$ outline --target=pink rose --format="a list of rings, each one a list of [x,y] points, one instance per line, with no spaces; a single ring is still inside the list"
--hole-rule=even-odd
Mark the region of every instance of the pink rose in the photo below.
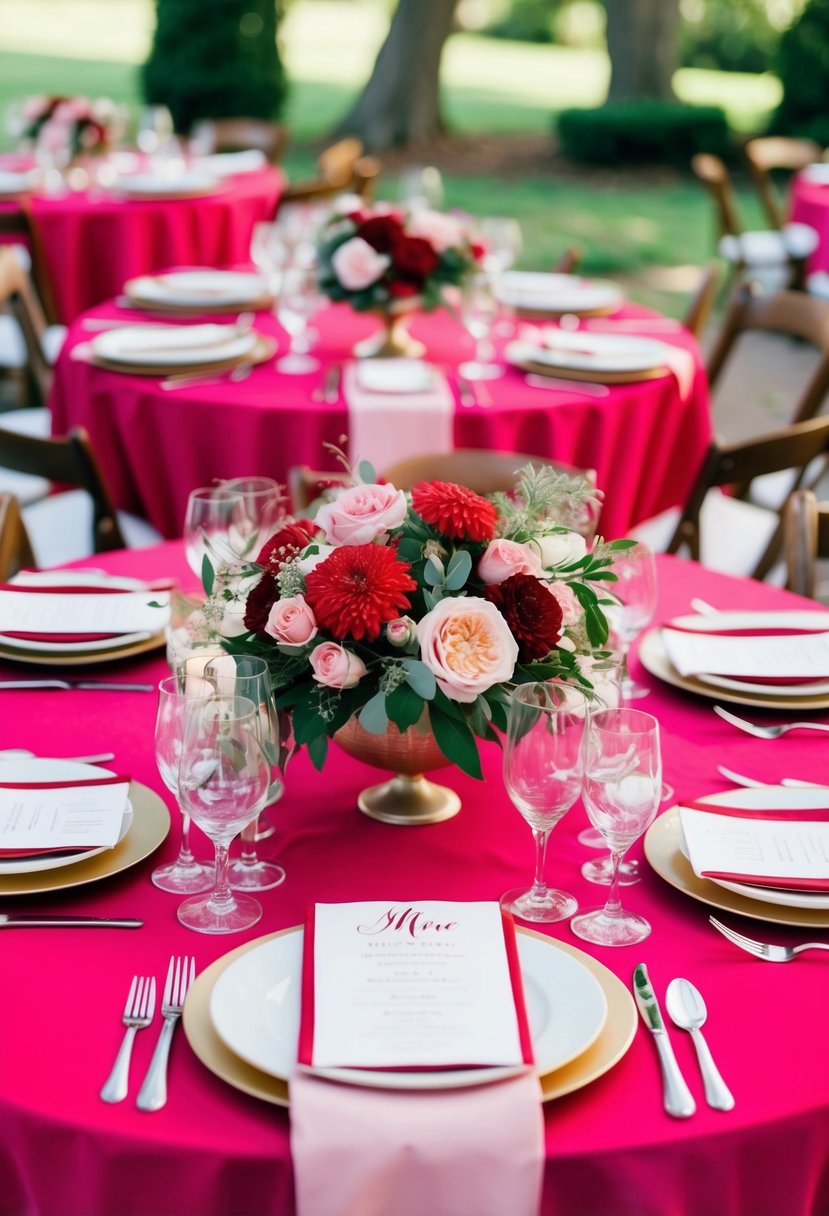
[[[416,638],[417,625],[411,617],[404,616],[388,622],[385,628],[386,638],[391,645],[398,648],[403,648],[409,645]]]
[[[281,643],[296,646],[304,645],[317,635],[318,631],[314,614],[302,594],[279,600],[272,606],[264,631]]]
[[[354,546],[368,544],[383,534],[403,523],[407,513],[406,494],[389,485],[368,484],[352,487],[345,490],[331,503],[324,504],[317,514],[315,522],[324,532],[326,540],[331,544],[339,546],[348,545]]]
[[[487,585],[499,584],[509,577],[516,574],[540,575],[542,571],[541,564],[538,556],[528,545],[505,539],[497,539],[490,542],[478,564],[478,576]]]
[[[325,686],[337,689],[352,688],[366,674],[367,668],[361,659],[352,652],[333,642],[325,642],[316,646],[309,657],[314,679]]]
[[[450,699],[462,702],[473,702],[478,695],[494,685],[510,679],[518,658],[518,646],[503,617],[494,605],[483,599],[459,597],[442,599],[417,625],[417,635],[423,662],[433,673],[441,690]]]
[[[342,286],[350,291],[358,291],[366,288],[379,280],[390,264],[390,259],[387,255],[379,253],[361,237],[354,237],[340,245],[332,256],[331,261],[335,273]]]
[[[467,227],[463,220],[450,214],[425,209],[415,211],[407,223],[407,231],[410,236],[422,238],[430,242],[436,251],[440,253],[450,248],[462,245],[467,235]]]
[[[553,581],[545,584],[548,589],[558,602],[562,610],[562,624],[566,627],[572,626],[578,623],[582,616],[583,611],[580,602],[570,586],[560,581]]]

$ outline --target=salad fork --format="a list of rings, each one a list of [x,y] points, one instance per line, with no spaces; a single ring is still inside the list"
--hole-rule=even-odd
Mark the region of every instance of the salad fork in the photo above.
[[[100,1097],[107,1102],[114,1103],[122,1101],[127,1096],[129,1067],[133,1043],[137,1031],[146,1027],[150,1024],[154,1015],[156,999],[156,986],[154,978],[136,976],[132,980],[122,1019],[127,1028],[110,1075],[100,1091]]]
[[[167,1100],[167,1088],[166,1079],[168,1059],[174,1028],[182,1012],[185,996],[195,977],[195,958],[173,956],[170,960],[163,996],[161,1010],[164,1021],[148,1070],[137,1098],[137,1106],[144,1111],[155,1111],[164,1106]]]
[[[754,737],[765,739],[776,739],[790,730],[807,729],[829,732],[829,723],[817,723],[804,721],[772,725],[761,725],[747,721],[715,704],[713,711],[724,720]]]
[[[709,921],[720,933],[737,946],[753,956],[769,961],[783,963],[791,961],[800,953],[808,949],[829,950],[829,943],[808,942],[793,947],[764,943],[748,937],[728,927],[712,916],[709,916]]]

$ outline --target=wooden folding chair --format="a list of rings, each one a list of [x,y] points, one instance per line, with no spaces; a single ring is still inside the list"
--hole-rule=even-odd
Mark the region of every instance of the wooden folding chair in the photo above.
[[[25,568],[35,567],[35,561],[30,541],[21,513],[20,504],[14,495],[0,491],[0,580],[5,581]]]
[[[65,335],[64,327],[49,327],[31,276],[21,263],[14,248],[0,246],[0,306],[4,306],[19,328],[25,348],[26,366],[33,405],[46,406],[53,377],[53,364]]]
[[[787,585],[790,590],[810,598],[816,598],[817,586],[817,563],[819,559],[829,559],[829,503],[820,503],[811,490],[798,490],[793,493],[788,502],[784,518],[784,538],[787,572]]]
[[[31,260],[31,276],[47,325],[54,325],[60,322],[56,310],[50,276],[46,264],[39,233],[31,218],[29,211],[23,207],[0,212],[0,237],[11,238],[12,244],[15,238],[28,249]]]
[[[717,266],[712,264],[702,270],[699,282],[690,300],[682,320],[683,326],[699,339],[702,335],[710,317],[716,298],[719,282],[719,270]]]
[[[350,137],[341,140],[324,150],[317,159],[318,175],[312,179],[290,183],[280,197],[280,206],[295,203],[334,199],[338,194],[355,189],[355,171],[360,175],[357,187],[361,184],[364,175],[366,182],[376,180],[376,173],[371,173],[372,161],[379,173],[379,163],[373,158],[365,158],[370,162],[365,171],[356,169],[364,151],[362,141]]]
[[[822,148],[814,140],[779,136],[768,136],[752,139],[746,143],[744,151],[762,207],[771,227],[781,230],[785,227],[787,210],[785,201],[778,196],[773,177],[775,171],[783,170],[790,174],[822,159]]]

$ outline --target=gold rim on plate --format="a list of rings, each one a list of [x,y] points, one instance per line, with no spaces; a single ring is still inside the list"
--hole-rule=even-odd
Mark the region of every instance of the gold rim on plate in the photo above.
[[[518,365],[526,372],[536,375],[578,381],[600,382],[606,384],[626,384],[665,377],[669,370],[664,365],[642,369],[619,371],[605,371],[600,368],[578,369],[546,363],[538,363],[531,360],[523,360]]]
[[[682,676],[671,663],[664,648],[660,629],[651,629],[643,636],[639,649],[639,660],[648,672],[668,684],[718,702],[722,701],[759,708],[794,710],[816,710],[829,708],[829,694],[790,696],[744,692],[712,685],[696,679]]]
[[[184,1031],[191,1048],[208,1070],[234,1088],[267,1102],[281,1106],[289,1106],[288,1083],[250,1065],[234,1054],[221,1040],[213,1027],[209,1010],[213,988],[224,971],[243,954],[274,938],[301,930],[295,926],[260,938],[241,946],[219,959],[199,975],[187,994],[183,1016]],[[601,1031],[594,1043],[570,1063],[540,1077],[543,1101],[559,1098],[590,1083],[611,1069],[629,1049],[637,1029],[637,1012],[631,996],[624,984],[599,962],[577,948],[550,938],[543,934],[519,926],[518,932],[539,938],[550,946],[571,955],[589,971],[598,982],[607,1001],[607,1018]]]
[[[670,885],[699,901],[714,908],[771,923],[812,928],[829,928],[829,911],[803,909],[757,901],[728,890],[715,883],[697,876],[680,849],[680,822],[677,808],[673,807],[659,816],[647,831],[644,840],[645,857],[653,870]]]
[[[205,376],[231,370],[242,363],[256,365],[266,362],[275,354],[277,347],[275,339],[256,332],[256,342],[250,350],[235,357],[202,362],[157,364],[135,364],[128,361],[118,361],[91,354],[87,361],[91,364],[106,370],[135,375],[154,377],[163,377],[181,375]]]
[[[169,811],[160,796],[142,784],[131,782],[128,796],[133,809],[133,821],[127,834],[119,844],[88,859],[56,869],[4,876],[0,872],[0,897],[52,893],[97,881],[122,872],[145,859],[165,840],[170,828]]]
[[[190,303],[176,302],[150,297],[144,297],[127,292],[127,297],[134,308],[153,313],[190,316],[236,314],[242,311],[251,312],[268,311],[273,307],[274,297],[270,295],[258,296],[250,299],[209,303],[195,300]]]
[[[62,650],[55,651],[41,650],[26,650],[14,648],[5,643],[0,643],[0,658],[10,661],[54,667],[59,666],[84,666],[106,662],[112,662],[158,649],[166,645],[166,633],[160,632],[149,637],[120,647],[115,644],[108,648],[85,651],[79,646],[77,650],[68,653]]]

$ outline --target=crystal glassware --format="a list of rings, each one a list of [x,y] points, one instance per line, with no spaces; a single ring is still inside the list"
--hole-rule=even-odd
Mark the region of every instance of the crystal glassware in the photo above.
[[[317,292],[314,268],[303,266],[291,266],[282,274],[277,306],[278,320],[289,336],[290,344],[288,353],[276,363],[278,371],[289,374],[305,374],[315,371],[319,366],[319,361],[308,353],[308,321],[317,309]]]
[[[272,478],[255,476],[233,478],[223,481],[222,488],[241,496],[243,504],[241,518],[235,521],[230,536],[230,542],[237,556],[248,561],[254,561],[264,542],[276,529],[277,525],[286,512],[287,499],[284,488]]]
[[[270,783],[270,769],[260,742],[259,711],[247,698],[217,695],[206,698],[197,697],[190,701],[186,711],[179,776],[179,794],[183,807],[215,845],[216,857],[214,886],[210,894],[191,897],[178,908],[178,918],[185,927],[204,933],[217,934],[244,930],[256,924],[262,915],[261,905],[252,897],[233,894],[228,881],[229,847],[234,837],[255,818],[265,801]]]
[[[607,901],[604,907],[580,914],[571,921],[571,929],[579,937],[599,945],[622,946],[640,942],[650,934],[651,926],[645,918],[623,910],[620,900],[618,874],[620,863],[626,852],[654,820],[661,800],[662,778],[659,725],[654,716],[635,709],[620,708],[600,711],[592,715],[586,732],[583,800],[591,821],[601,832],[611,852],[613,871]]]
[[[158,703],[155,728],[155,756],[159,772],[167,789],[178,797],[178,781],[187,694],[182,690],[177,677],[168,677],[160,682],[158,689]],[[151,880],[155,886],[164,891],[180,894],[193,894],[211,889],[213,878],[213,868],[196,860],[190,846],[190,816],[182,809],[181,843],[178,856],[174,862],[157,867],[151,872]]]
[[[511,268],[519,256],[522,246],[522,236],[519,222],[512,217],[496,216],[488,216],[479,220],[476,226],[478,234],[485,249],[483,263],[485,269],[499,273]]]
[[[201,579],[203,573],[204,559],[208,559],[215,570],[216,564],[225,565],[232,562],[235,557],[233,542],[244,530],[244,500],[241,494],[221,486],[199,487],[189,493],[183,529],[186,560],[192,572]]]
[[[459,369],[460,374],[470,380],[488,380],[503,376],[503,368],[491,360],[492,349],[489,340],[491,329],[497,315],[498,307],[491,275],[482,272],[468,275],[464,281],[461,292],[461,316],[464,325],[475,341],[475,354],[473,359],[461,363]]]
[[[628,660],[631,643],[652,620],[656,609],[657,597],[657,575],[654,554],[645,544],[638,543],[620,552],[610,569],[618,581],[608,584],[608,589],[617,602],[604,608],[624,661],[621,689],[623,701],[647,696],[650,690],[634,683],[628,672]]]
[[[531,827],[536,845],[535,877],[531,888],[510,890],[500,899],[501,907],[524,920],[547,923],[569,918],[578,908],[574,896],[547,886],[544,875],[546,852],[551,831],[576,800],[581,792],[583,769],[582,741],[589,716],[589,701],[583,693],[570,687],[545,682],[523,684],[513,692],[509,702],[507,736],[504,752],[504,781],[511,800]]]

